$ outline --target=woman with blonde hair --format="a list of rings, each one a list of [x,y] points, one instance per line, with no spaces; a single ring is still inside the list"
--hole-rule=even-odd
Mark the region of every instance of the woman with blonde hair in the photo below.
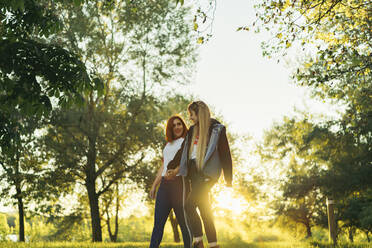
[[[165,178],[169,161],[171,161],[183,142],[188,130],[182,118],[178,115],[174,115],[168,119],[166,129],[166,145],[163,150],[163,164],[159,169],[150,191],[150,197],[154,199],[156,195],[155,212],[154,219],[154,225],[150,244],[150,248],[158,248],[161,242],[163,235],[165,223],[171,210],[173,209],[181,229],[185,248],[190,248],[192,244],[192,238],[191,231],[187,224],[185,209],[185,198],[189,191],[189,183],[181,176],[175,176],[172,180],[168,180]],[[160,184],[159,188],[156,194],[156,188]]]
[[[203,101],[197,101],[191,103],[188,107],[190,118],[194,124],[189,130],[181,147],[173,159],[168,165],[167,177],[171,178],[177,175],[185,176],[191,181],[191,191],[186,201],[186,208],[187,218],[190,224],[194,240],[194,247],[199,248],[203,248],[203,235],[201,221],[202,218],[209,246],[210,247],[218,248],[216,230],[214,223],[209,196],[209,193],[212,187],[218,180],[223,170],[225,182],[231,188],[232,178],[232,162],[230,150],[226,134],[226,127],[216,120],[211,118],[208,106]],[[201,216],[201,220],[196,210],[198,208]]]

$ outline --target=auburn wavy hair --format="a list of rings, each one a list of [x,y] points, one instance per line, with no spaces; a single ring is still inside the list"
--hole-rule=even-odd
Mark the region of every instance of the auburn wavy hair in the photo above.
[[[176,139],[175,138],[173,131],[173,127],[174,127],[173,123],[175,119],[179,119],[182,124],[183,128],[183,132],[181,136],[182,137],[184,138],[186,135],[188,131],[188,129],[184,121],[181,116],[177,115],[172,115],[168,120],[166,126],[166,137],[165,137],[167,142],[171,142]]]

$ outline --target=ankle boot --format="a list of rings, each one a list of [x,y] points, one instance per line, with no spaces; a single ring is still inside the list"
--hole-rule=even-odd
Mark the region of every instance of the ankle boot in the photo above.
[[[193,248],[204,248],[204,245],[202,240],[198,242],[196,242],[194,243]]]

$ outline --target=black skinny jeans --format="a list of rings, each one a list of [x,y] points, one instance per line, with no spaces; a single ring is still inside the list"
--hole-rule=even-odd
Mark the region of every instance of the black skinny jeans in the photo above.
[[[191,191],[186,202],[185,208],[192,231],[193,237],[198,237],[203,236],[201,220],[203,220],[204,227],[207,238],[209,243],[217,242],[217,238],[216,231],[214,223],[214,219],[209,196],[210,189],[211,189],[215,182],[208,178],[207,178],[197,171],[195,160],[190,160],[189,172],[188,176],[191,182]],[[201,219],[198,213],[197,214],[196,208],[198,208],[201,216]]]
[[[189,190],[189,186],[187,180],[178,175],[175,180],[165,180],[163,177],[157,193],[156,199],[154,221],[154,225],[150,244],[150,248],[158,248],[161,242],[163,235],[165,224],[172,207],[174,211],[182,232],[183,240],[184,244],[184,248],[190,248],[192,243],[191,231],[188,225],[184,209],[184,203],[183,196],[187,194]]]

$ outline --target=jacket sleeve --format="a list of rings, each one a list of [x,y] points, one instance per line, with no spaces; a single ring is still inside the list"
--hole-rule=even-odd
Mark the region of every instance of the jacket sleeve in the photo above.
[[[226,129],[225,127],[221,130],[220,137],[218,143],[218,150],[220,158],[222,164],[222,168],[224,176],[225,181],[228,185],[232,183],[232,161],[230,149],[226,134]]]
[[[180,163],[181,158],[182,154],[183,148],[185,141],[183,141],[183,142],[180,149],[177,152],[173,159],[168,163],[167,170],[171,169],[175,169]]]

